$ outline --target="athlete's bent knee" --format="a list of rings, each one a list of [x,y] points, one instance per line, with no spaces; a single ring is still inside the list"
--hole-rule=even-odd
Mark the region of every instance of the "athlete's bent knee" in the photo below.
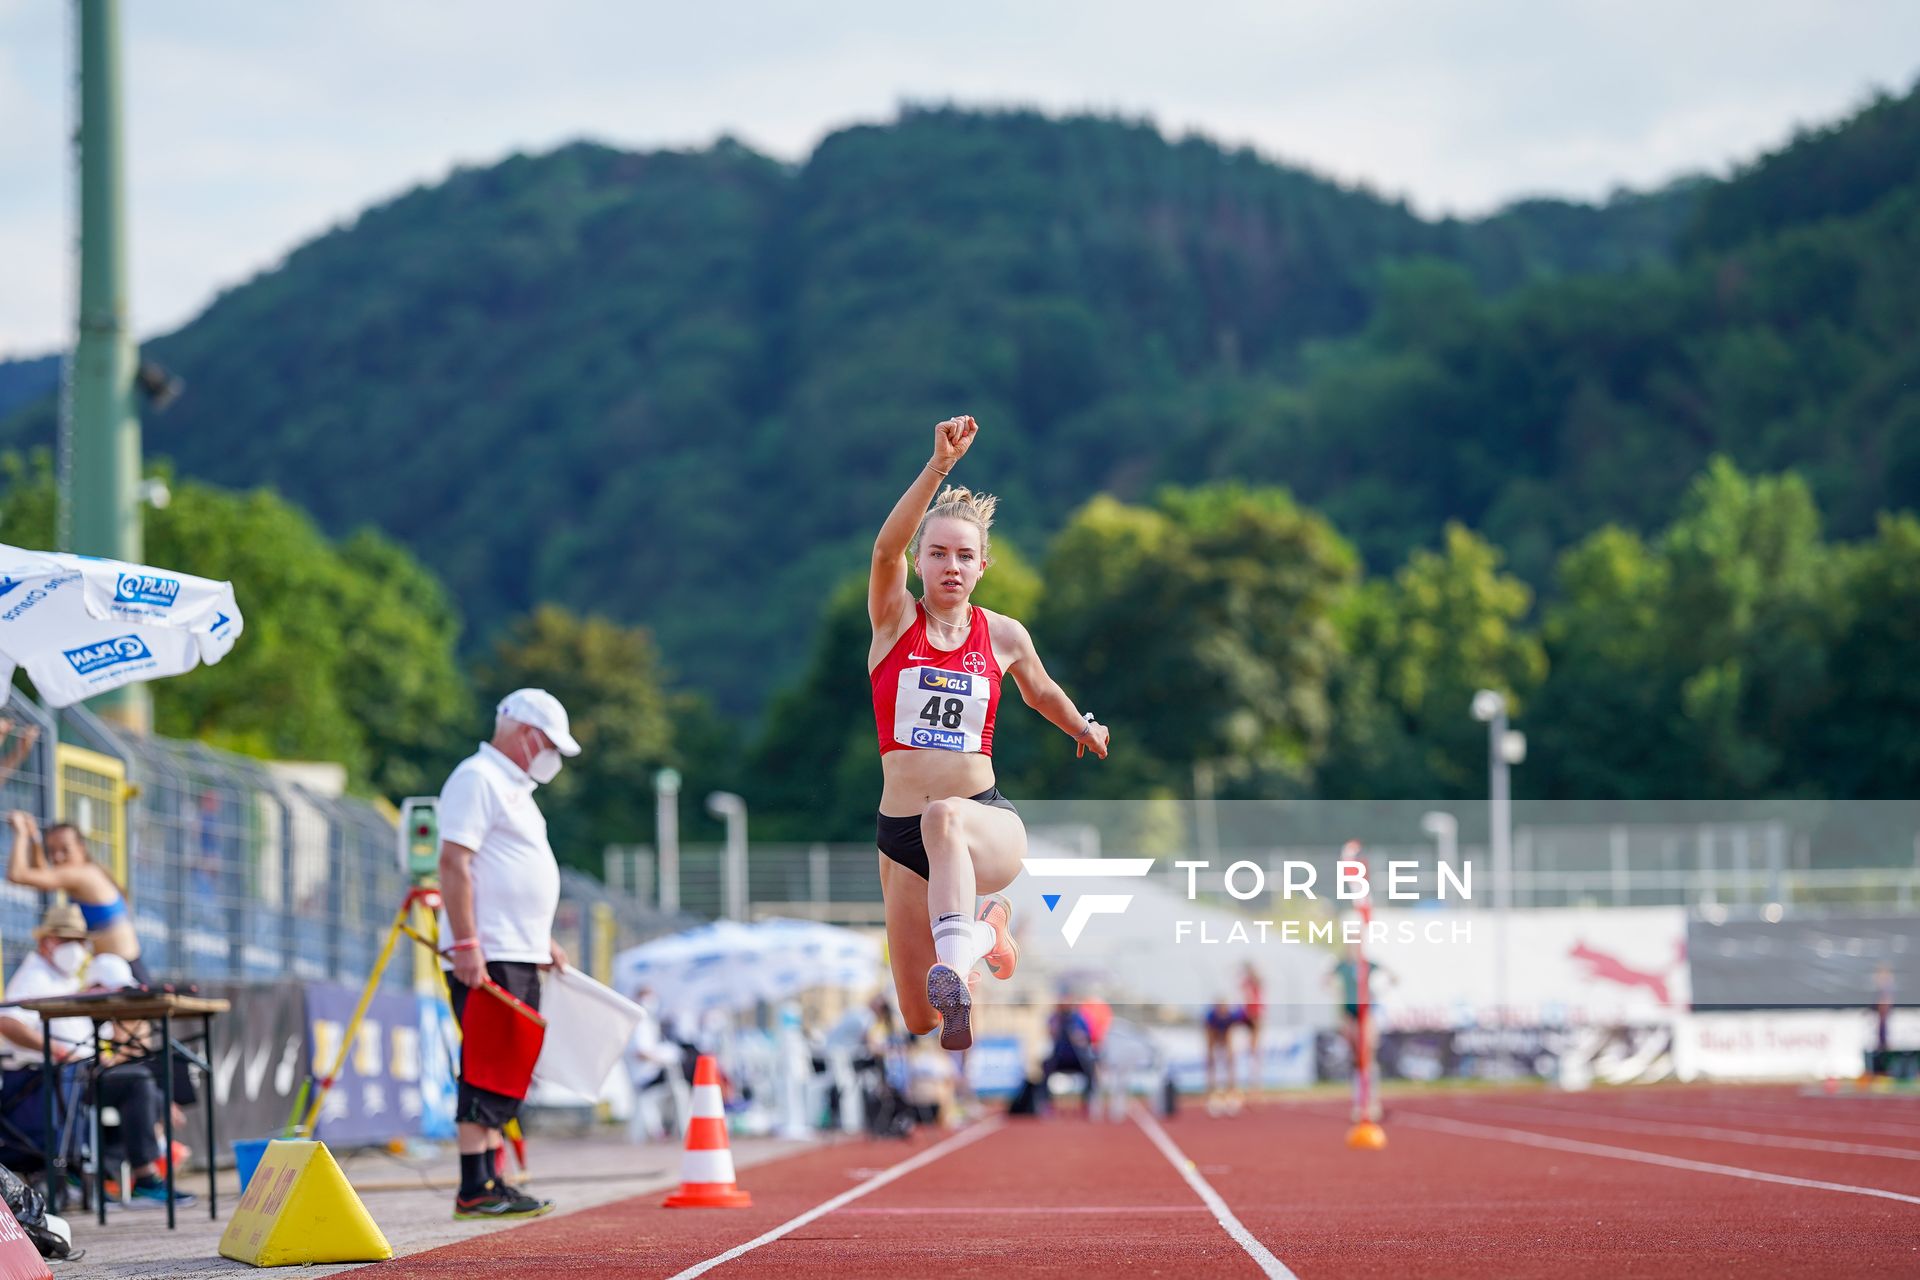
[[[939,1024],[939,1017],[930,1010],[924,1015],[902,1011],[902,1021],[907,1031],[914,1036],[924,1035],[935,1029]]]
[[[965,807],[968,802],[957,799],[945,798],[931,802],[922,816],[922,834],[932,833],[937,837],[957,837],[963,833]]]

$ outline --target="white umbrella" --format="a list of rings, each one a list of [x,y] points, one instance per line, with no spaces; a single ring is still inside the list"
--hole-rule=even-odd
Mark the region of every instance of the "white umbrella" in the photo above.
[[[655,992],[664,1011],[676,1016],[695,1016],[713,1009],[732,1011],[750,1008],[760,1001],[778,1001],[819,986],[862,987],[875,981],[880,968],[879,945],[854,931],[808,921],[773,919],[751,925],[722,921],[655,940],[620,953],[613,962],[617,989],[628,995],[644,985]]]
[[[52,707],[63,707],[131,683],[182,674],[202,662],[216,663],[230,650],[244,627],[230,583],[125,562],[0,545],[0,684],[10,680],[16,668],[24,667],[41,698]]]

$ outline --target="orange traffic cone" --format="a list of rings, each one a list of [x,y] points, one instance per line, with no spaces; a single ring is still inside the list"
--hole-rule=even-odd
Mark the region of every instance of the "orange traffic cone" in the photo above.
[[[717,1065],[711,1056],[701,1055],[697,1061],[692,1092],[692,1108],[683,1155],[681,1187],[662,1202],[665,1207],[748,1207],[751,1203],[750,1195],[737,1187],[724,1116]]]

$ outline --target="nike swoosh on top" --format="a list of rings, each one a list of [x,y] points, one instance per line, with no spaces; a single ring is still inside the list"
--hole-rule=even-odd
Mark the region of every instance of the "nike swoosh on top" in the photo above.
[[[910,660],[921,661],[930,661],[934,660],[934,655],[909,654]]]

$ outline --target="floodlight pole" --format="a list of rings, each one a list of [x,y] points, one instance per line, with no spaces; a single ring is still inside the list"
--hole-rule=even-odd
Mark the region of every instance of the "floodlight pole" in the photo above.
[[[1482,689],[1475,694],[1471,709],[1474,716],[1489,726],[1489,809],[1492,874],[1495,912],[1495,974],[1499,1023],[1504,1025],[1508,1017],[1507,923],[1512,904],[1511,820],[1508,759],[1506,749],[1507,727],[1506,697],[1495,691]]]
[[[80,213],[78,334],[68,383],[61,547],[79,553],[134,562],[145,560],[138,489],[142,463],[141,429],[135,402],[136,353],[129,328],[118,0],[78,0],[79,47],[79,126],[75,133]],[[151,703],[146,685],[135,683],[90,700],[94,710],[118,726],[143,735],[151,730]]]
[[[682,778],[678,771],[669,766],[657,771],[654,777],[656,804],[656,834],[659,910],[667,915],[678,914],[680,907],[679,845],[677,804]]]
[[[723,914],[725,918],[744,922],[748,916],[747,808],[743,799],[737,794],[717,791],[708,795],[706,805],[710,814],[723,819],[725,826],[725,850],[723,866]]]

